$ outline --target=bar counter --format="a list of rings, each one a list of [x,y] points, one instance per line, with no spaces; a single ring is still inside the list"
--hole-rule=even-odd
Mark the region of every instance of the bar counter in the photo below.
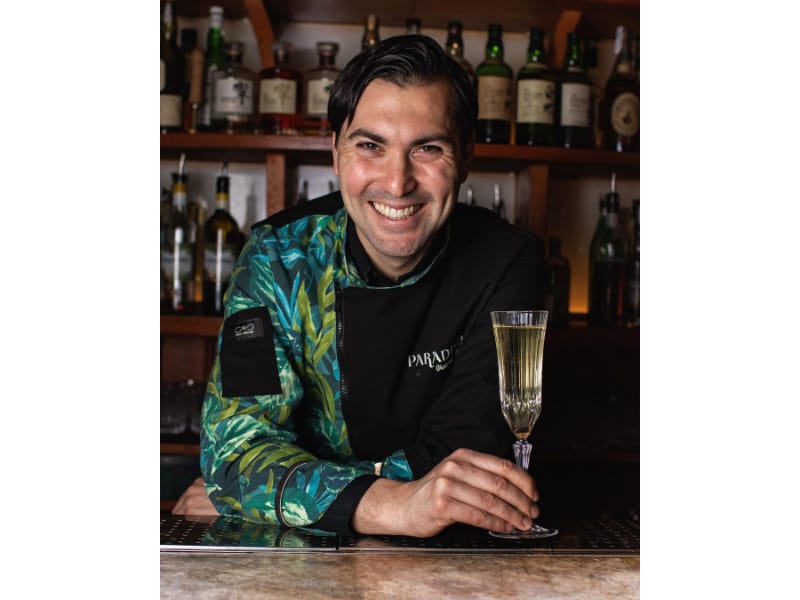
[[[639,557],[638,524],[618,521],[556,523],[560,534],[549,539],[524,542],[497,540],[480,530],[455,528],[428,540],[390,536],[322,537],[302,532],[226,523],[220,519],[203,524],[183,522],[179,517],[162,518],[161,530],[160,579],[162,599],[192,598],[198,600],[229,598],[233,599],[338,598],[429,598],[454,599],[477,598],[565,598],[601,600],[639,598]]]

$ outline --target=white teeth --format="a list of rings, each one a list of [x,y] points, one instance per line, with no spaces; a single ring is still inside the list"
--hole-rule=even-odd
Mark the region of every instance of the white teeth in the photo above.
[[[421,208],[421,204],[412,205],[402,209],[398,209],[376,202],[372,202],[374,208],[383,216],[393,220],[400,220],[408,217],[416,213]]]

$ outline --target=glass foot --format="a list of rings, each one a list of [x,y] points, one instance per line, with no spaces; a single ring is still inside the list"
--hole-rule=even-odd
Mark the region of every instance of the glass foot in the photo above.
[[[523,531],[515,529],[509,533],[489,531],[489,535],[499,538],[506,539],[540,539],[554,536],[558,534],[558,530],[554,528],[547,528],[534,523],[530,529]]]

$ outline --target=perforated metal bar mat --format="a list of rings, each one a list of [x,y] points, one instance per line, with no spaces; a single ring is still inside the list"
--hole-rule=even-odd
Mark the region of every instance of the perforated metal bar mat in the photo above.
[[[431,538],[419,538],[403,536],[322,536],[299,530],[289,530],[222,518],[213,518],[202,521],[188,520],[176,515],[161,519],[161,551],[253,552],[260,551],[305,552],[439,553],[446,554],[481,553],[513,553],[579,555],[639,555],[639,523],[626,520],[602,520],[547,522],[542,524],[558,527],[559,532],[556,536],[539,540],[508,540],[491,537],[486,530],[456,525]]]

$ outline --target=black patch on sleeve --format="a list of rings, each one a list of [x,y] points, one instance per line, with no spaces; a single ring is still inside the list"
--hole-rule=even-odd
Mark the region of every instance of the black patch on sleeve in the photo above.
[[[256,307],[235,313],[226,319],[223,328],[223,338],[220,353],[222,392],[225,397],[277,394],[281,393],[281,388],[273,337],[273,330],[268,309],[264,307]]]

